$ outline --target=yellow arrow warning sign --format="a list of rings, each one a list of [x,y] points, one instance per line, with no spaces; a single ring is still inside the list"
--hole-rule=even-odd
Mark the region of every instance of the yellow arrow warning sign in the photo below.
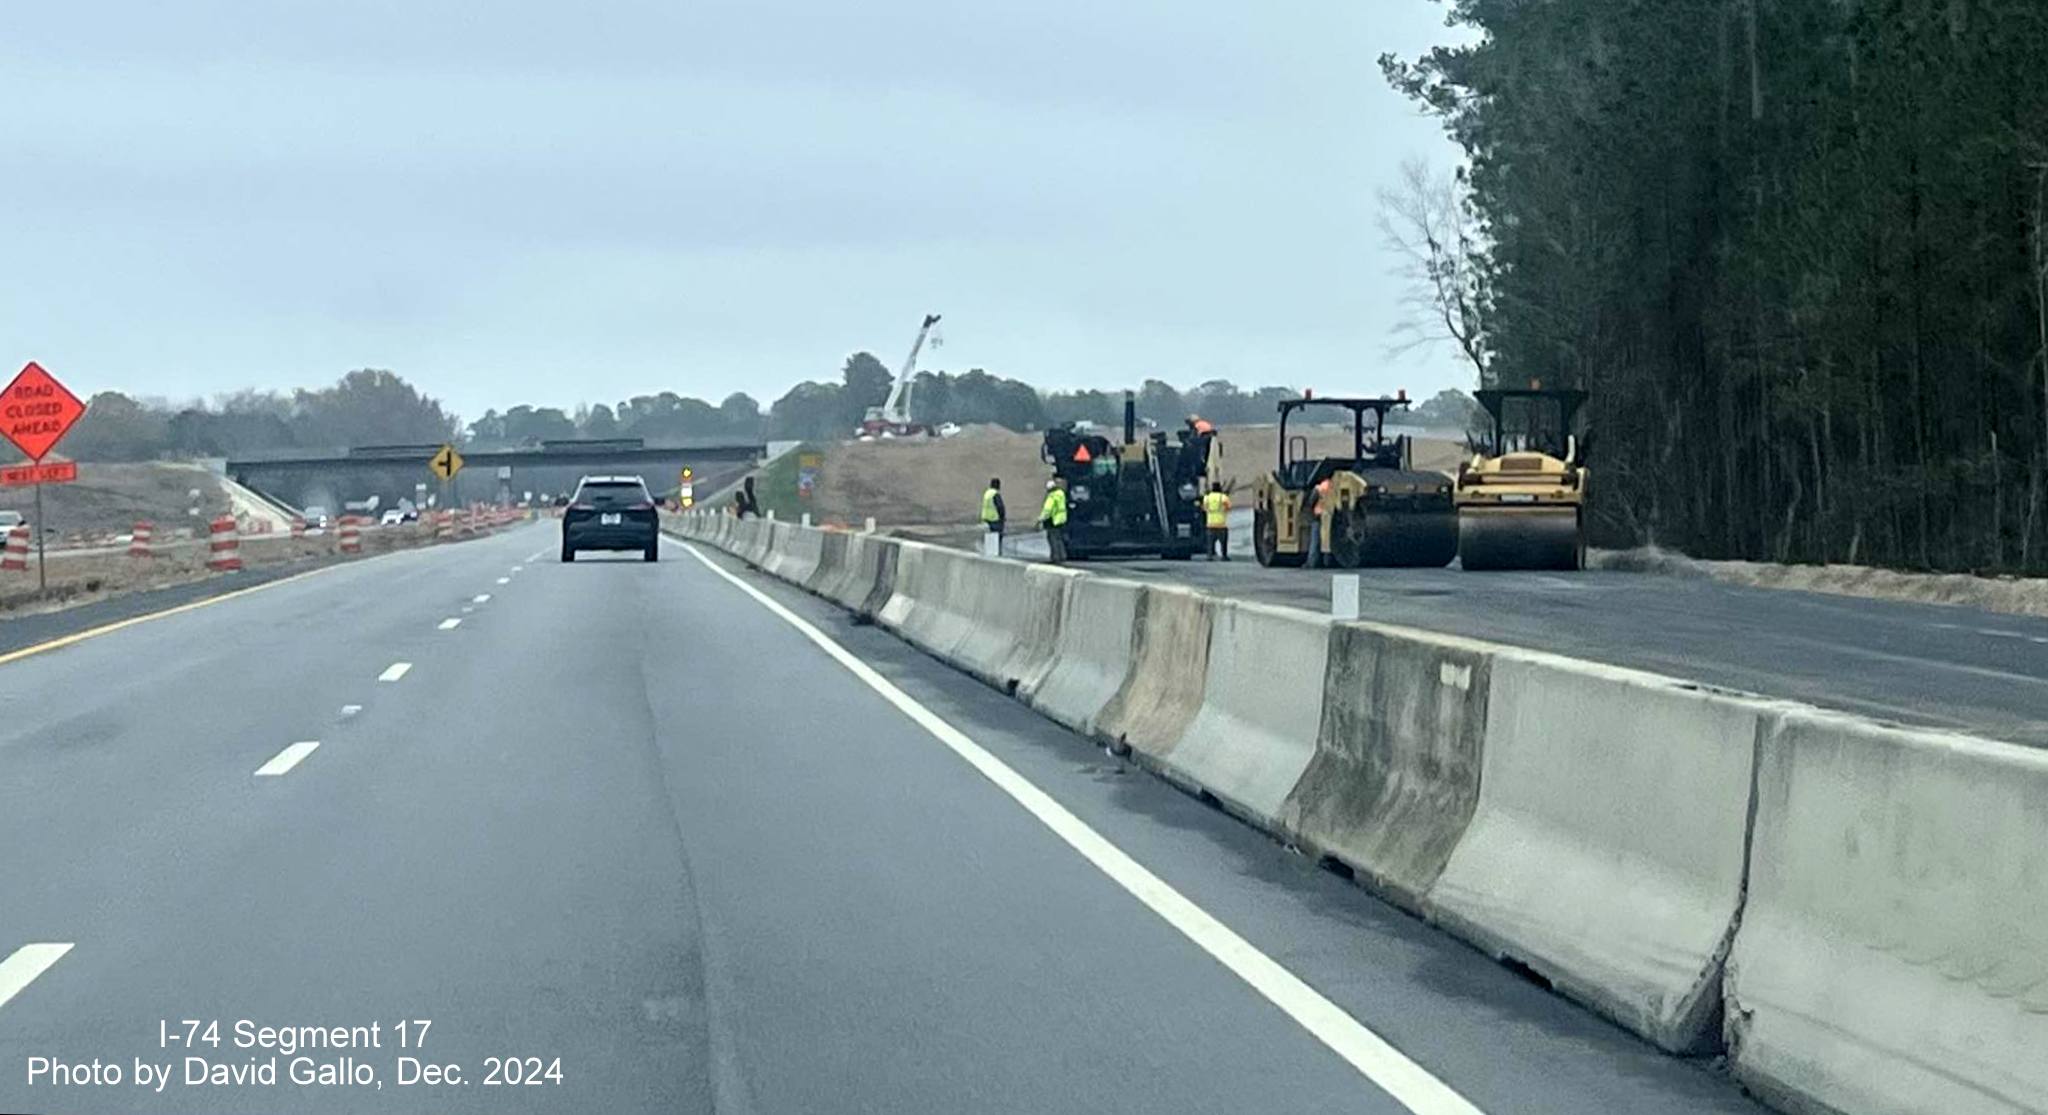
[[[439,478],[444,481],[452,479],[464,466],[464,458],[450,445],[444,444],[430,460],[430,470]]]

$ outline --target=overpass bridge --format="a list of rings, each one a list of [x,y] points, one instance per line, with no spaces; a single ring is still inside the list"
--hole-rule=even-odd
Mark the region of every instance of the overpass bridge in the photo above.
[[[227,460],[225,473],[240,484],[297,509],[316,504],[337,511],[345,504],[377,497],[383,507],[414,496],[419,484],[446,502],[491,501],[568,493],[582,476],[592,474],[641,474],[655,493],[673,492],[683,467],[694,468],[699,491],[708,491],[753,467],[766,455],[764,444],[723,439],[695,439],[651,447],[638,439],[548,441],[537,447],[496,450],[462,450],[466,464],[453,483],[443,485],[427,467],[439,444],[365,446],[342,450],[269,453]]]

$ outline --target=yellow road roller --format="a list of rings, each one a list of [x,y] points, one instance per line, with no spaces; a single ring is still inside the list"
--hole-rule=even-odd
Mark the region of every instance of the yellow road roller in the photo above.
[[[1412,469],[1409,439],[1384,435],[1387,414],[1410,405],[1404,395],[1373,398],[1325,398],[1308,396],[1279,401],[1279,457],[1276,470],[1260,478],[1254,490],[1253,540],[1256,559],[1264,566],[1330,565],[1345,568],[1382,567],[1444,567],[1456,556],[1458,535],[1451,480],[1441,472]],[[1350,452],[1342,456],[1311,457],[1307,437],[1290,433],[1290,421],[1308,407],[1348,411]]]
[[[1583,447],[1572,425],[1587,396],[1586,391],[1533,388],[1479,390],[1475,397],[1490,419],[1490,430],[1473,442],[1473,456],[1461,464],[1455,479],[1459,560],[1465,570],[1579,570],[1585,565],[1584,506],[1589,471],[1582,464]]]

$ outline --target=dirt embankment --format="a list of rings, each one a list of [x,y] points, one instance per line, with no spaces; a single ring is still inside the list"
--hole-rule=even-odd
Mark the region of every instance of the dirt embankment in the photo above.
[[[72,546],[100,542],[128,533],[138,519],[153,522],[159,537],[170,538],[179,530],[203,529],[206,520],[230,511],[230,503],[216,476],[199,465],[180,463],[143,463],[121,464],[82,462],[77,482],[44,486],[44,525],[54,532],[47,539],[51,545]],[[35,500],[33,488],[0,488],[0,509],[18,510],[33,523]],[[199,515],[189,514],[196,505]]]
[[[884,528],[955,528],[975,522],[981,493],[990,477],[1001,478],[1012,523],[1034,519],[1049,471],[1039,455],[1041,436],[984,426],[971,427],[953,438],[849,442],[827,447],[810,510],[815,521],[857,526],[871,515]],[[1223,481],[1234,492],[1246,494],[1258,476],[1272,468],[1277,458],[1277,433],[1273,426],[1221,428]],[[1413,448],[1416,467],[1454,471],[1463,449],[1450,441],[1418,440]],[[1311,455],[1336,455],[1350,452],[1350,431],[1312,426],[1308,450]]]

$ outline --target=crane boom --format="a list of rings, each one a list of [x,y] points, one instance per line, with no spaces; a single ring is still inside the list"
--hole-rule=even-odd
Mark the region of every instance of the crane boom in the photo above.
[[[908,425],[911,420],[908,407],[909,395],[916,370],[916,361],[930,331],[941,319],[941,314],[926,314],[908,355],[898,374],[878,417],[885,422],[897,425]]]

